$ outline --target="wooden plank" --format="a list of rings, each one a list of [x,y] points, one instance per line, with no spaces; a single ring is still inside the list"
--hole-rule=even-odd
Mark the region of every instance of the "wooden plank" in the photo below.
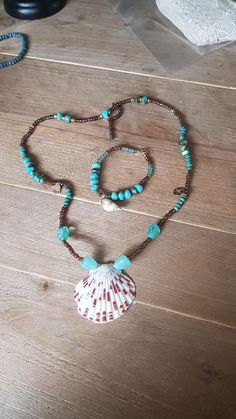
[[[158,306],[189,315],[235,326],[235,246],[236,236],[228,234],[171,222],[166,227],[157,241],[151,244],[141,256],[135,260],[129,269],[129,273],[136,283],[138,300],[145,303]],[[59,211],[63,201],[61,197],[18,188],[1,185],[0,190],[1,225],[0,264],[72,284],[76,284],[85,274],[77,262],[56,239],[55,234],[58,224]],[[76,201],[71,207],[69,214],[69,225],[74,226],[75,230],[70,239],[71,243],[82,256],[91,255],[101,262],[108,262],[133,249],[144,239],[147,228],[154,220],[152,217],[130,213],[125,211],[117,213],[105,213],[100,206],[83,202]]]
[[[93,0],[80,0],[80,2],[70,1],[62,11],[54,16],[44,20],[29,22],[16,20],[7,16],[4,12],[0,12],[0,25],[3,31],[22,31],[30,36],[30,49],[27,56],[58,61],[107,68],[118,71],[124,71],[153,76],[186,80],[192,82],[206,83],[236,88],[234,70],[236,64],[236,45],[232,44],[200,58],[195,61],[187,68],[168,76],[162,66],[129,29],[121,16],[113,10],[109,3],[104,0],[97,2]],[[17,49],[17,42],[1,43],[1,52],[15,53]]]
[[[128,312],[123,319],[104,326],[99,326],[79,317],[71,304],[71,289],[67,285],[48,280],[44,281],[36,276],[27,275],[1,268],[1,342],[0,397],[3,417],[7,419],[39,417],[45,419],[69,417],[74,418],[118,419],[125,416],[129,418],[188,419],[212,419],[216,417],[222,419],[233,417],[236,410],[235,397],[235,377],[236,371],[235,356],[236,342],[234,330],[187,318],[138,304]]]
[[[116,78],[109,72],[84,69],[51,63],[26,61],[15,68],[1,74],[3,104],[1,118],[2,153],[0,166],[2,182],[29,186],[28,180],[19,174],[22,169],[19,163],[16,147],[32,120],[40,116],[60,110],[83,115],[97,114],[104,105],[120,98],[121,85],[127,97],[139,91],[158,95],[182,110],[190,124],[190,133],[194,163],[193,193],[184,211],[180,211],[176,216],[177,220],[235,233],[234,177],[235,169],[235,138],[234,97],[233,92],[193,86],[189,87],[180,83],[163,81],[150,83],[147,78],[122,75]],[[157,107],[127,105],[124,115],[115,125],[117,134],[116,142],[148,147],[156,165],[156,173],[141,199],[134,199],[130,205],[131,210],[162,216],[175,201],[172,190],[184,182],[184,163],[179,155],[177,138],[178,126],[173,116]],[[91,161],[112,144],[107,141],[107,124],[104,120],[92,124],[68,125],[53,121],[46,125],[56,130],[38,129],[31,143],[33,152],[42,158],[41,165],[50,173],[71,178],[79,186],[78,193],[82,199],[96,199],[88,190],[87,180]],[[127,175],[127,156],[119,156],[119,161],[111,159],[110,167],[106,172],[110,187],[117,187],[117,178],[121,187],[140,177],[138,171],[141,166],[134,164],[134,160],[129,159],[131,167]],[[122,159],[124,170],[114,176],[114,168],[119,166]],[[71,156],[76,156],[76,164],[72,163]],[[37,72],[37,83],[34,76]],[[156,205],[152,200],[156,197]],[[47,149],[48,156],[43,152]],[[10,94],[11,100],[6,100]],[[24,96],[24,106],[21,105]],[[134,174],[131,179],[131,169]]]

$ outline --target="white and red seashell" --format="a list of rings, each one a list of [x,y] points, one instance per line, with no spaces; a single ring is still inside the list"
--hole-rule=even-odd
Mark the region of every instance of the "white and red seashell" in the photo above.
[[[134,282],[124,273],[115,269],[112,264],[102,264],[97,269],[89,271],[89,276],[76,285],[74,291],[74,300],[76,301],[79,314],[88,319],[96,323],[107,323],[121,317],[128,309],[132,303],[136,295]]]

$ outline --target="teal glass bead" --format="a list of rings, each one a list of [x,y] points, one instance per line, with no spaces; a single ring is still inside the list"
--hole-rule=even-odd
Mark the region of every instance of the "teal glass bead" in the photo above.
[[[92,163],[92,169],[101,169],[101,164],[97,162],[93,162],[95,163]]]
[[[92,180],[99,179],[99,175],[96,173],[94,172],[90,174],[90,180]]]
[[[149,238],[153,240],[155,239],[160,235],[161,231],[159,226],[157,225],[159,224],[154,223],[150,225],[148,229],[147,234],[148,238]]]
[[[128,188],[126,191],[125,189],[124,196],[125,194],[125,199],[130,199],[132,196],[132,194],[130,190]]]
[[[65,198],[63,205],[64,206],[68,206],[70,204],[71,200],[70,198]]]
[[[182,154],[184,156],[190,155],[190,153],[188,149],[187,149],[183,151]]]
[[[107,109],[103,109],[101,112],[102,118],[107,119],[109,118],[109,111]]]
[[[125,199],[125,195],[123,191],[121,191],[118,193],[118,197],[120,201],[123,201]]]
[[[90,185],[97,184],[99,184],[99,179],[94,179],[90,180]]]
[[[71,116],[69,115],[65,115],[64,118],[65,122],[70,123],[71,121]]]
[[[187,130],[188,129],[184,126],[181,126],[180,129],[180,135],[182,135],[186,134]]]
[[[32,165],[33,165],[31,161],[25,164],[25,169],[29,168],[27,167],[32,167]]]
[[[95,180],[90,180],[90,187],[94,185],[98,185],[99,183],[98,179],[93,179]]]
[[[28,165],[26,164],[31,163],[31,159],[28,157],[23,157],[23,159],[22,160],[25,165]]]
[[[94,185],[90,185],[90,189],[92,192],[96,192],[99,188],[99,185],[97,184],[92,184]]]
[[[98,263],[93,258],[89,256],[85,256],[87,257],[84,257],[82,261],[80,263],[81,267],[87,270],[93,270],[97,268],[98,267]]]
[[[148,175],[150,178],[153,174],[153,167],[149,162],[148,167]]]
[[[66,190],[65,188],[65,193],[67,198],[72,198],[72,190],[68,188]]]
[[[63,117],[61,112],[59,112],[56,114],[56,118],[58,121],[62,120],[62,116]]]
[[[35,170],[36,169],[32,166],[28,166],[26,169],[26,172],[29,174],[34,172]]]
[[[20,154],[25,154],[26,152],[26,150],[24,146],[20,146],[19,148],[20,150]]]
[[[131,261],[130,260],[126,255],[121,255],[123,256],[118,257],[114,263],[113,265],[116,270],[122,270],[129,267],[131,265]]]
[[[134,103],[139,104],[139,98],[140,97],[136,96],[134,98]]]
[[[142,193],[144,189],[143,185],[140,184],[136,184],[134,187],[138,193]]]
[[[44,180],[41,176],[39,183],[44,183]]]
[[[118,200],[118,196],[117,192],[113,191],[111,194],[111,198],[113,201]]]
[[[27,157],[26,151],[20,151],[20,154],[23,161],[23,158]]]
[[[69,236],[69,230],[68,226],[64,225],[66,226],[62,226],[57,229],[56,235],[59,240],[63,241],[68,240]]]
[[[141,99],[141,103],[144,105],[148,103],[148,97],[147,96],[143,96]]]

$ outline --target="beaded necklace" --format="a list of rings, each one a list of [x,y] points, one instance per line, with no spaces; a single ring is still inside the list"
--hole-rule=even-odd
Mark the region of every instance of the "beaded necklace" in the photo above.
[[[11,66],[16,64],[20,61],[22,60],[26,53],[27,49],[27,40],[25,36],[21,33],[15,32],[10,32],[12,33],[8,33],[0,35],[0,41],[3,41],[12,38],[16,38],[21,40],[21,49],[17,56],[16,56],[13,58],[8,60],[4,60],[4,61],[0,63],[0,68],[3,68]]]
[[[123,270],[129,267],[135,257],[142,253],[147,246],[159,236],[164,225],[184,204],[189,197],[192,169],[192,164],[186,136],[187,130],[180,115],[175,108],[157,99],[144,96],[140,97],[136,96],[112,104],[111,108],[102,110],[100,114],[85,118],[76,118],[60,112],[37,119],[22,138],[20,145],[20,154],[27,174],[36,182],[59,187],[59,192],[64,191],[66,196],[60,212],[59,225],[56,233],[57,237],[74,257],[79,261],[82,268],[89,271],[88,276],[74,287],[74,299],[77,304],[78,312],[84,317],[96,323],[106,323],[120,317],[128,310],[136,295],[135,285],[132,280]],[[85,123],[105,119],[108,123],[110,140],[113,140],[113,121],[121,117],[124,105],[128,103],[152,104],[160,106],[172,112],[178,120],[180,125],[179,138],[179,149],[186,162],[186,177],[185,186],[176,188],[173,193],[179,196],[177,202],[157,223],[153,223],[148,227],[145,240],[133,251],[129,254],[120,255],[113,263],[100,264],[90,256],[80,256],[68,242],[69,236],[69,227],[67,223],[67,213],[73,199],[73,189],[67,182],[53,179],[48,176],[39,174],[31,160],[26,142],[41,122],[52,119],[69,123]],[[145,151],[129,146],[117,146],[105,151],[101,157],[92,164],[92,172],[90,176],[90,187],[92,192],[96,192],[106,203],[102,202],[103,207],[116,205],[114,201],[123,201],[142,192],[144,186],[153,173],[153,166]],[[147,175],[137,184],[132,187],[119,192],[114,191],[108,194],[104,193],[99,184],[99,178],[103,162],[112,152],[118,150],[133,153],[139,153],[143,155],[148,164]]]

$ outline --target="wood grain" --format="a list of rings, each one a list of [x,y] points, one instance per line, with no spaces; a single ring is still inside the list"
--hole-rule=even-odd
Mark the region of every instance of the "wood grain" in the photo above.
[[[189,202],[184,211],[179,212],[175,219],[186,222],[230,232],[235,232],[235,192],[234,184],[235,162],[235,142],[234,93],[220,89],[204,88],[163,81],[150,83],[147,78],[121,75],[115,79],[111,72],[81,69],[71,66],[62,65],[25,60],[15,69],[1,75],[3,102],[0,126],[3,152],[1,156],[2,181],[16,185],[29,185],[28,180],[22,176],[16,147],[32,120],[42,115],[55,112],[58,110],[85,115],[97,114],[104,105],[120,98],[120,85],[126,93],[126,96],[134,95],[138,87],[140,91],[150,93],[158,92],[159,97],[171,103],[181,109],[190,123],[190,134],[194,163],[193,193]],[[149,147],[151,156],[156,163],[156,173],[141,199],[133,200],[129,207],[134,211],[162,216],[175,201],[172,191],[177,186],[181,186],[184,181],[184,164],[178,152],[177,138],[178,126],[171,114],[152,106],[143,107],[130,105],[115,126],[117,135],[116,142]],[[112,144],[106,140],[107,130],[106,122],[102,121],[93,124],[75,125],[67,125],[53,121],[47,125],[51,129],[39,128],[32,139],[32,150],[41,160],[43,169],[55,175],[69,177],[79,186],[78,192],[81,199],[96,199],[87,191],[88,187],[84,173],[88,176],[90,163],[106,148]],[[121,160],[118,155],[119,160],[111,159],[106,173],[111,188],[127,185],[127,179],[135,181],[140,177],[138,171],[140,166],[130,159],[130,170],[127,171],[127,157],[122,156],[124,170],[114,173],[114,168],[119,168]],[[76,80],[75,84],[71,88],[71,80]],[[33,77],[37,71],[37,82]],[[24,106],[22,106],[22,91],[24,99]],[[10,94],[11,100],[5,100]],[[72,164],[72,155],[76,158]],[[4,170],[6,161],[8,170]],[[225,103],[222,111],[221,102]]]
[[[139,301],[189,315],[233,326],[236,326],[235,293],[235,235],[228,234],[170,222],[163,231],[159,239],[150,245],[147,251],[134,261],[128,272],[136,282]],[[63,201],[60,196],[0,185],[0,211],[1,223],[0,264],[22,271],[26,271],[71,284],[76,284],[85,274],[77,262],[65,249],[55,236],[58,223],[58,214]],[[71,207],[69,214],[69,225],[75,227],[70,242],[82,256],[92,255],[101,262],[108,262],[131,250],[143,240],[148,226],[154,221],[152,217],[124,212],[108,214],[97,205],[76,201]]]
[[[194,61],[186,68],[169,76],[162,66],[144,46],[134,33],[130,31],[122,17],[112,9],[109,3],[104,0],[97,2],[93,0],[73,0],[59,13],[47,19],[30,22],[16,20],[6,15],[3,10],[0,14],[0,24],[2,31],[20,31],[26,33],[30,38],[30,48],[27,56],[43,59],[111,69],[117,71],[131,72],[154,77],[164,77],[199,83],[205,83],[222,86],[235,87],[234,69],[236,65],[236,47],[235,43],[215,51]],[[0,52],[10,52],[15,53],[17,49],[17,42],[0,43]]]
[[[1,340],[0,398],[4,418],[29,418],[33,417],[48,418],[86,418],[119,419],[125,416],[129,418],[182,418],[223,419],[233,417],[236,412],[235,394],[235,376],[236,372],[235,355],[236,344],[235,331],[225,328],[190,319],[138,304],[132,308],[122,320],[99,327],[79,317],[71,303],[71,287],[54,281],[44,281],[36,276],[22,274],[6,269],[1,269],[1,309],[2,313]]]
[[[105,0],[70,0],[60,13],[47,19],[31,22],[18,21],[6,15],[0,0],[0,32],[21,31],[29,35],[30,45],[28,57],[14,67],[0,71],[0,222],[1,226],[0,255],[0,417],[6,419],[122,419],[236,419],[235,386],[236,376],[235,345],[235,267],[236,214],[235,207],[235,86],[236,44],[228,46],[202,58],[178,73],[168,75]],[[193,193],[187,204],[163,230],[161,235],[140,258],[136,259],[129,270],[137,285],[137,301],[122,320],[100,327],[78,317],[72,298],[72,288],[85,273],[54,236],[63,197],[32,183],[25,175],[17,153],[20,139],[35,118],[59,111],[84,116],[95,114],[114,101],[136,94],[155,96],[172,104],[182,111],[188,124],[194,161]],[[148,225],[164,214],[175,201],[172,190],[184,182],[184,165],[178,153],[177,123],[169,113],[152,106],[127,106],[123,117],[115,123],[116,137],[112,145],[107,139],[108,129],[105,121],[77,126],[51,121],[38,128],[30,143],[30,150],[40,168],[53,176],[70,179],[75,185],[76,198],[69,212],[69,224],[75,227],[70,241],[82,255],[90,254],[101,261],[108,261],[132,249],[144,238]],[[114,214],[106,214],[97,203],[97,197],[88,191],[88,178],[91,162],[109,146],[124,143],[148,148],[155,163],[155,174],[142,196],[125,205],[125,211]],[[105,187],[114,189],[137,181],[145,169],[142,161],[136,162],[133,157],[116,154],[107,163],[103,182]],[[0,44],[0,61],[18,50],[18,43],[13,40]]]

